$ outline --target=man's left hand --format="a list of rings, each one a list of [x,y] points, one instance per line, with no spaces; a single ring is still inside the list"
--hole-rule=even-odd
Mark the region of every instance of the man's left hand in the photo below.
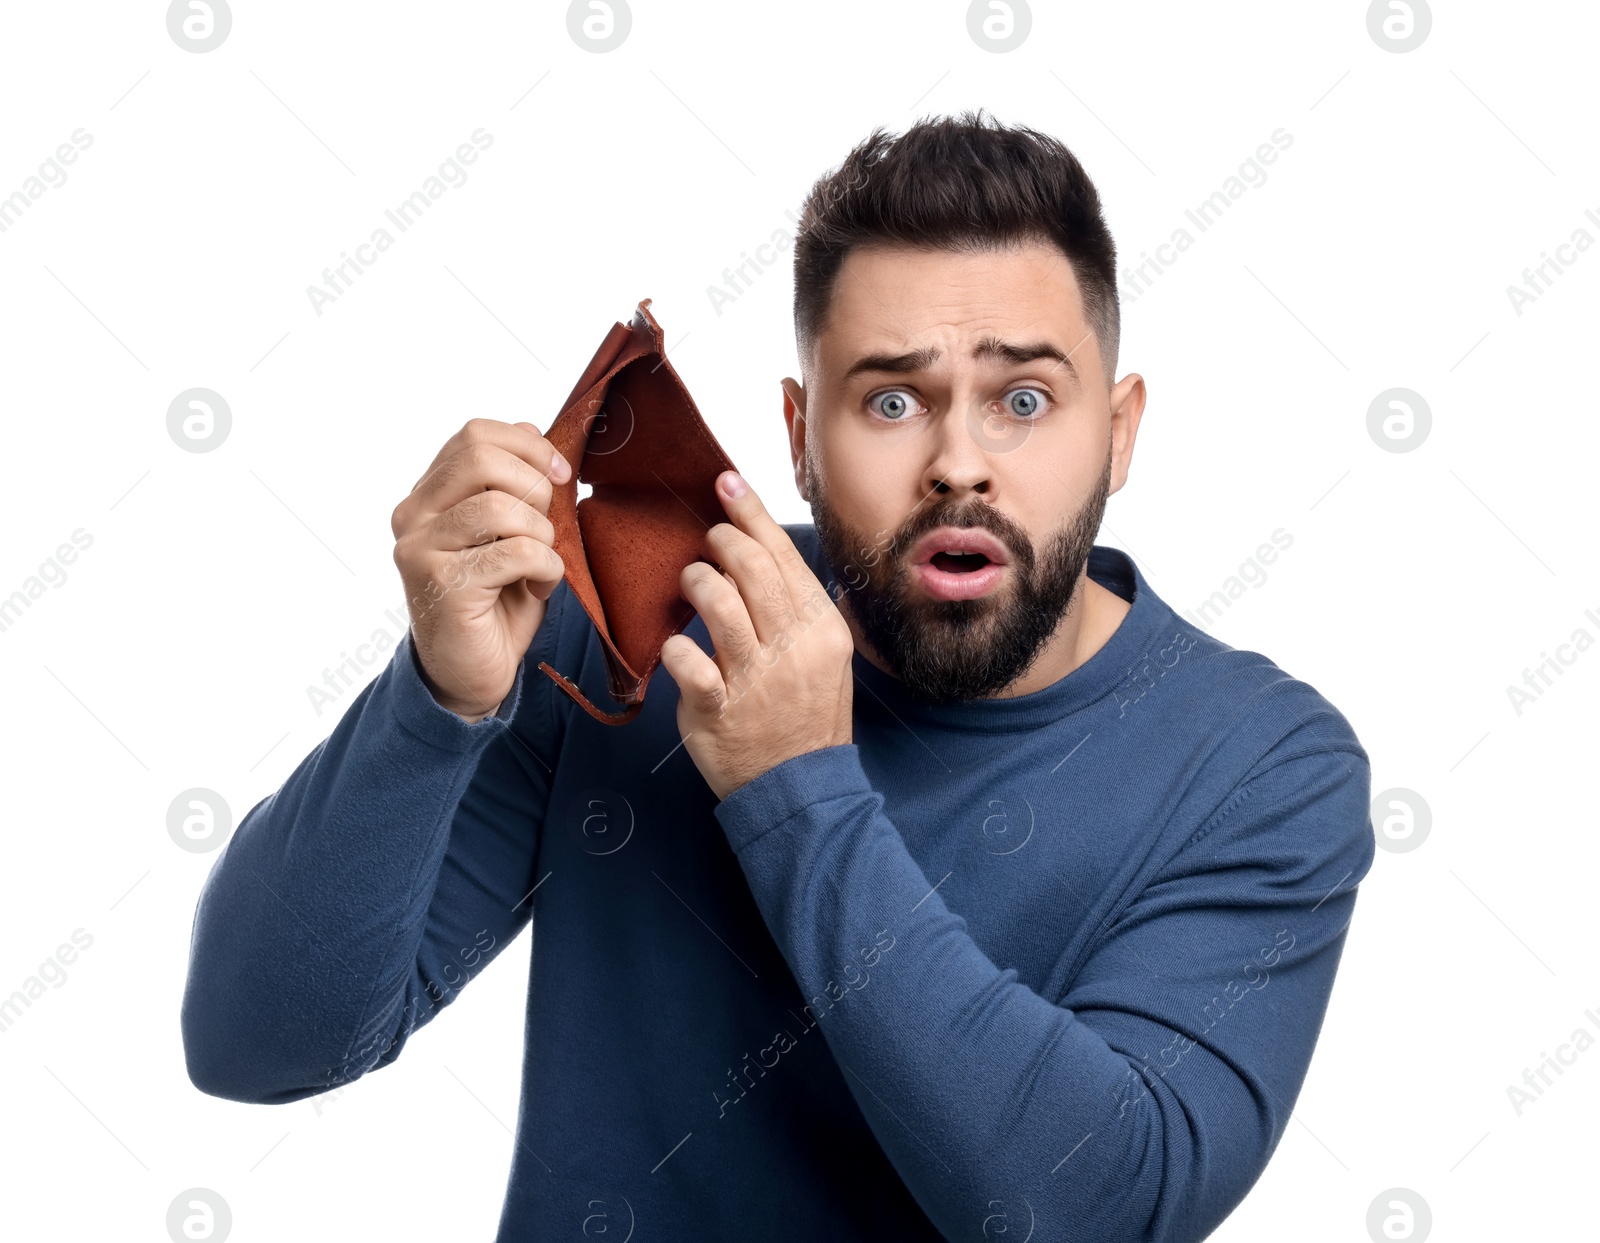
[[[732,523],[719,523],[706,533],[707,552],[725,571],[699,560],[683,569],[680,590],[705,622],[715,650],[714,659],[685,634],[673,635],[662,648],[662,663],[680,689],[677,723],[687,751],[719,800],[789,758],[852,741],[853,637],[839,610],[786,533],[739,475],[725,471],[717,480],[717,492]]]

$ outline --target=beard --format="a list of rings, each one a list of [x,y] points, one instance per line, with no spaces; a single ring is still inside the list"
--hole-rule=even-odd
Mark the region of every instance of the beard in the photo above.
[[[1110,491],[1111,454],[1109,445],[1105,464],[1092,495],[1037,554],[1027,532],[979,497],[964,505],[939,503],[911,514],[888,547],[842,522],[827,498],[817,471],[810,472],[811,509],[820,544],[829,565],[849,578],[837,600],[854,617],[866,641],[913,698],[927,703],[989,697],[1025,675],[1055,632],[1072,601],[1095,541]],[[1009,584],[982,597],[966,600],[933,600],[919,594],[904,555],[923,534],[943,525],[986,528],[1004,543],[1011,553]]]

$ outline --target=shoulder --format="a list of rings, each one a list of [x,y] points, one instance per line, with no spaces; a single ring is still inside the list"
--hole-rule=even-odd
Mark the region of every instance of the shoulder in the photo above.
[[[1199,853],[1213,866],[1265,867],[1281,877],[1289,874],[1350,887],[1366,874],[1375,856],[1375,836],[1370,818],[1371,776],[1369,756],[1347,716],[1312,683],[1291,673],[1260,652],[1234,648],[1213,637],[1196,632],[1191,673],[1207,708],[1198,715],[1206,720],[1218,758],[1226,755],[1213,809],[1180,850],[1183,857]]]
[[[1109,580],[1128,579],[1124,589],[1136,597],[1136,612],[1144,617],[1138,629],[1150,638],[1113,697],[1142,699],[1142,687],[1162,690],[1162,732],[1189,734],[1209,740],[1209,745],[1229,753],[1245,778],[1283,759],[1318,751],[1344,751],[1366,761],[1366,754],[1349,720],[1309,678],[1297,675],[1262,652],[1234,647],[1203,630],[1188,617],[1177,613],[1152,587],[1130,558],[1125,565],[1108,557],[1100,563]]]
[[[1192,863],[1196,851],[1219,866],[1224,858],[1271,867],[1324,869],[1335,865],[1363,875],[1372,861],[1375,841],[1370,819],[1370,759],[1349,718],[1314,682],[1258,651],[1236,648],[1205,632],[1150,592],[1162,620],[1150,629],[1156,639],[1114,694],[1120,721],[1153,736],[1145,740],[1187,776],[1184,797],[1191,802],[1188,834],[1170,847]]]
[[[1190,627],[1195,639],[1192,655],[1195,675],[1215,705],[1252,744],[1252,773],[1302,755],[1336,751],[1355,756],[1364,764],[1369,759],[1349,719],[1315,684],[1290,672],[1261,652],[1234,647]]]

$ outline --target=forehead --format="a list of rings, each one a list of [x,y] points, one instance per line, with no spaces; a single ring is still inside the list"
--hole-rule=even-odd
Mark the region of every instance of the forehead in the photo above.
[[[1045,243],[1015,244],[1002,249],[960,252],[875,243],[851,249],[836,278],[818,346],[824,373],[836,372],[863,350],[926,345],[932,338],[966,340],[993,334],[1005,338],[1051,336],[1061,340],[1080,359],[1093,346],[1083,339],[1089,330],[1078,283],[1069,260],[1059,248]]]

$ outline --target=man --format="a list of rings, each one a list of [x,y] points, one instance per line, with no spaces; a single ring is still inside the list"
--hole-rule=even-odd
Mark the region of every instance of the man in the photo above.
[[[1344,718],[1308,684],[1181,621],[1123,552],[1093,544],[1107,496],[1125,483],[1146,393],[1136,373],[1114,382],[1118,333],[1114,249],[1089,178],[1059,141],[978,116],[922,122],[894,140],[877,131],[811,191],[796,242],[796,325],[803,383],[782,382],[795,479],[816,524],[780,526],[732,471],[717,481],[728,515],[680,582],[699,617],[668,644],[642,714],[624,728],[597,724],[530,668],[547,659],[599,699],[606,676],[595,631],[565,586],[545,511],[571,469],[532,426],[475,419],[454,436],[394,515],[396,558],[412,601],[412,631],[324,743],[240,825],[201,894],[182,1019],[190,1075],[202,1091],[246,1102],[294,1102],[386,1065],[531,920],[536,924],[518,1133],[500,1240],[615,1232],[659,1239],[1202,1239],[1253,1186],[1283,1133],[1319,1033],[1356,896],[1374,854],[1367,756]]]

